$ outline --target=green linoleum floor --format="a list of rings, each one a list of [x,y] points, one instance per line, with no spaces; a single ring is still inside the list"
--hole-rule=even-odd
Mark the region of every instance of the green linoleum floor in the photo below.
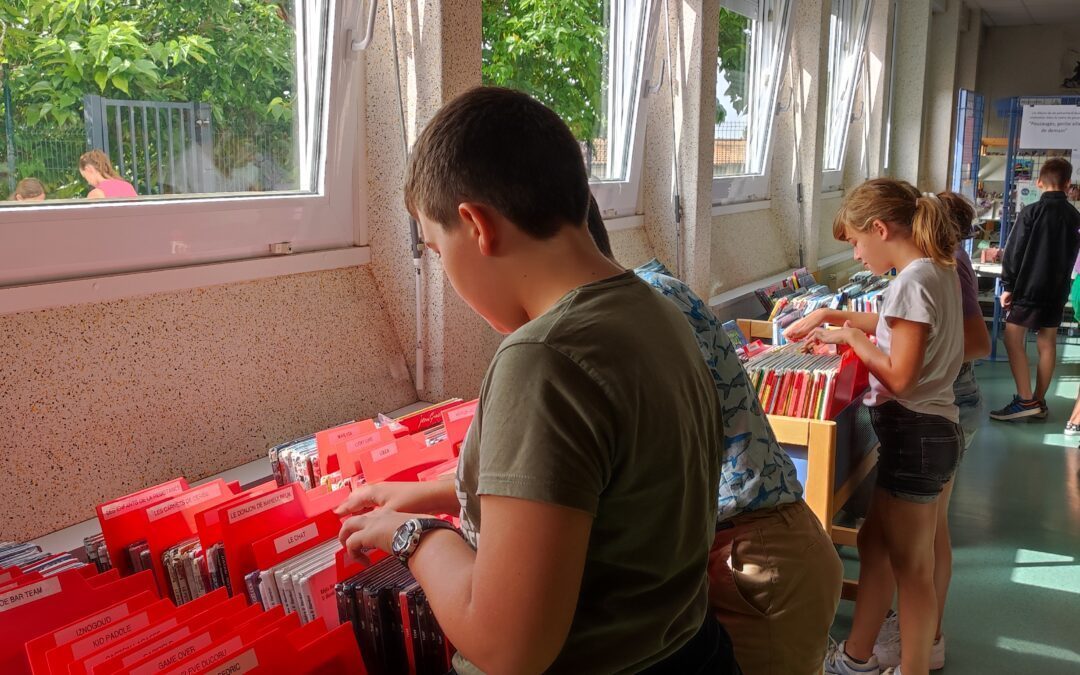
[[[1027,674],[1080,675],[1080,449],[1080,437],[1066,437],[1062,432],[1080,387],[1080,345],[1059,345],[1059,364],[1048,400],[1050,419],[1023,423],[986,422],[975,438],[959,470],[950,512],[954,552],[954,570],[944,627],[948,648],[945,675]],[[1000,408],[1010,400],[1015,388],[1006,362],[978,364],[976,374],[988,408]],[[848,633],[854,603],[842,600],[832,634],[839,639]],[[858,573],[853,549],[841,551],[850,578]],[[1029,354],[1034,359],[1034,344],[1029,344]]]

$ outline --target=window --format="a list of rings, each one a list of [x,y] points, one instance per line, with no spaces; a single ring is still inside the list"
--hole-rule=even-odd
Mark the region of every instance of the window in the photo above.
[[[530,0],[483,0],[482,76],[483,84],[505,86],[525,91],[558,113],[578,139],[595,193],[606,216],[632,215],[637,207],[643,139],[643,73],[651,58],[653,43],[651,26],[655,25],[661,3],[650,0],[575,0],[555,3]]]
[[[885,83],[885,108],[884,131],[882,136],[881,157],[882,170],[887,173],[890,168],[892,149],[892,129],[894,92],[895,88],[897,37],[899,22],[899,0],[893,0],[889,14],[890,28],[890,33],[888,51],[888,77]]]
[[[266,256],[275,242],[290,242],[295,252],[354,246],[367,240],[355,223],[352,186],[358,120],[357,69],[332,45],[359,21],[360,3],[343,0],[247,0],[183,2],[148,0],[139,3],[25,0],[0,6],[0,20],[5,28],[4,127],[0,197],[8,197],[23,178],[35,177],[46,187],[44,202],[6,201],[0,208],[0,286]],[[105,159],[80,168],[81,155],[97,149]]]
[[[788,34],[792,7],[792,0],[723,0],[720,11],[716,99],[716,122],[714,139],[714,203],[762,200],[768,192],[768,157],[779,86],[789,42]]]
[[[140,196],[178,196],[190,194],[313,190],[316,145],[308,132],[322,99],[318,94],[322,71],[308,55],[308,41],[319,43],[319,24],[325,21],[313,4],[292,1],[238,0],[231,2],[174,2],[158,0],[136,3],[32,0],[0,6],[0,19],[10,30],[3,47],[8,64],[3,90],[12,110],[4,112],[7,180],[0,182],[0,198],[8,198],[20,178],[38,177],[49,199],[83,197],[95,187],[98,176],[88,185],[79,172],[79,157],[88,150],[100,149],[109,160],[92,170],[107,178],[113,171]],[[113,196],[112,188],[104,188],[105,197]]]
[[[870,12],[870,0],[832,0],[828,61],[825,138],[823,149],[823,171],[828,172],[838,172],[842,170],[855,93],[863,69],[864,49]],[[826,177],[823,182],[828,187],[839,188],[839,175]]]

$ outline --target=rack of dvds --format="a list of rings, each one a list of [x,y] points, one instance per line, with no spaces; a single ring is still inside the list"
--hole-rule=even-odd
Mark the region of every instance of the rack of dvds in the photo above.
[[[449,670],[452,650],[415,580],[398,560],[373,550],[363,562],[350,559],[338,539],[342,519],[333,512],[357,485],[387,480],[414,481],[441,479],[455,470],[457,454],[478,404],[455,399],[395,420],[386,417],[349,423],[271,448],[269,453],[274,479],[250,487],[219,479],[193,486],[181,477],[101,504],[97,509],[101,532],[84,540],[85,555],[49,554],[32,545],[0,542],[0,674],[37,675],[56,673],[191,673],[213,666],[214,672],[276,674],[349,672],[364,675],[441,675]]]
[[[746,363],[746,370],[778,441],[795,461],[804,485],[804,499],[837,545],[856,546],[857,530],[832,524],[837,514],[876,465],[877,439],[870,424],[869,413],[860,399],[868,384],[868,371],[851,350],[832,354],[803,353],[800,345],[790,344],[776,347]],[[845,579],[844,598],[853,599],[856,583]]]

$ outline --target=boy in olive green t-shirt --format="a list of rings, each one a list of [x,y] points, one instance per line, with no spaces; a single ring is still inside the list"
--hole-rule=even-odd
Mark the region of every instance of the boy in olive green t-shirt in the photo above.
[[[340,537],[354,553],[371,546],[398,552],[421,584],[447,637],[459,649],[454,661],[457,672],[637,672],[738,673],[725,633],[707,612],[706,566],[714,532],[719,471],[717,447],[724,441],[716,391],[691,332],[677,308],[600,254],[585,227],[589,196],[588,180],[576,140],[555,114],[523,93],[478,87],[443,107],[418,139],[409,168],[405,199],[458,294],[496,329],[508,335],[494,357],[482,387],[480,405],[462,451],[456,487],[449,483],[372,485],[355,491],[341,513],[377,509],[346,521]],[[461,513],[463,536],[416,519],[418,513]]]

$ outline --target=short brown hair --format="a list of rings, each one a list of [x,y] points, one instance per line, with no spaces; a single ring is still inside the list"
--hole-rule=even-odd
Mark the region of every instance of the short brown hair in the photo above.
[[[79,162],[79,168],[82,169],[88,166],[95,167],[104,178],[117,178],[118,176],[108,155],[100,149],[93,149],[81,155]]]
[[[973,224],[976,214],[974,207],[968,199],[959,193],[948,191],[936,194],[944,205],[950,217],[951,222],[957,234],[958,241],[969,238],[973,235]]]
[[[552,111],[524,93],[497,87],[477,87],[452,100],[435,115],[417,140],[408,166],[405,187],[405,205],[415,218],[420,211],[447,229],[459,222],[458,207],[462,202],[473,201],[488,204],[533,238],[544,239],[554,236],[565,223],[584,226],[590,192],[580,146],[564,122]]]
[[[1039,173],[1039,179],[1047,190],[1065,190],[1071,182],[1073,171],[1073,167],[1069,161],[1060,157],[1056,157],[1047,160],[1042,166]]]
[[[846,230],[867,231],[878,220],[908,232],[917,248],[927,257],[940,264],[948,266],[955,264],[954,251],[958,238],[948,210],[936,195],[924,195],[908,182],[886,178],[879,178],[864,182],[846,196],[834,220],[833,233],[836,240],[847,241]]]
[[[34,198],[42,195],[46,192],[44,186],[38,178],[28,177],[19,181],[13,194],[24,199]]]

